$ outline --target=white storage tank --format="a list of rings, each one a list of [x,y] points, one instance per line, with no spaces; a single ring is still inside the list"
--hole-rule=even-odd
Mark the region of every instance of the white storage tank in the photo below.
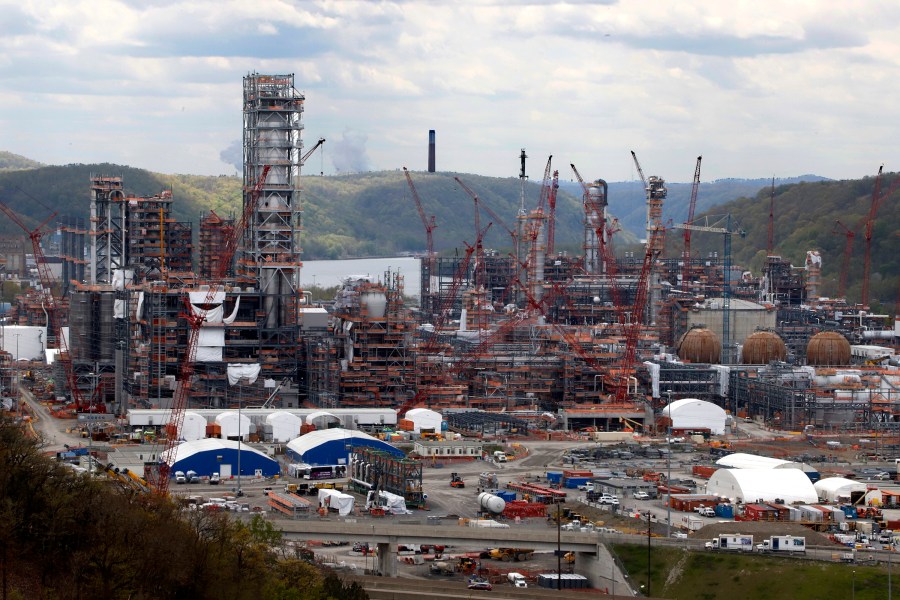
[[[486,512],[493,514],[499,514],[504,511],[506,502],[499,496],[485,492],[481,492],[478,497],[478,502],[481,509]]]

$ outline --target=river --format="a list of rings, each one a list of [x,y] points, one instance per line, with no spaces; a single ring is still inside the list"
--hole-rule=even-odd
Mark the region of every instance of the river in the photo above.
[[[343,279],[349,276],[365,275],[376,281],[384,281],[386,271],[397,272],[404,278],[404,295],[409,296],[420,296],[420,259],[412,257],[390,257],[388,258],[377,258],[313,261],[304,261],[301,270],[301,287],[306,288],[318,287],[325,288],[339,285]]]

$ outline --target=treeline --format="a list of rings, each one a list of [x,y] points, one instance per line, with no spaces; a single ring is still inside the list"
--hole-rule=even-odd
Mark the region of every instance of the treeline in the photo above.
[[[221,512],[186,511],[168,499],[125,491],[106,480],[81,475],[41,453],[40,442],[25,436],[20,427],[5,417],[0,417],[0,598],[6,599],[68,600],[160,599],[297,600],[361,600],[369,597],[357,583],[345,585],[333,573],[324,573],[285,544],[279,531],[259,515],[247,523]]]

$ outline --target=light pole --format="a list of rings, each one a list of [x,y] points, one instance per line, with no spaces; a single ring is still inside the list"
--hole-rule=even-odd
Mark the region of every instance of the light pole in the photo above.
[[[238,388],[238,442],[237,465],[238,474],[236,495],[240,498],[243,494],[241,484],[241,449],[242,435],[241,405],[242,407],[240,388]]]
[[[853,570],[852,573],[852,581],[851,596],[851,600],[855,600],[855,570]]]
[[[650,597],[651,582],[650,584],[651,572],[651,512],[648,508],[647,515],[647,520],[648,524],[647,533],[647,562],[648,560],[647,569],[647,590],[646,595]]]
[[[21,382],[19,366],[19,341],[20,333],[15,333],[16,343],[16,359],[15,376],[15,392],[16,410],[17,414],[20,414],[21,408],[21,395],[20,388]]]
[[[667,430],[667,472],[666,481],[667,503],[667,538],[671,538],[671,450],[671,439],[672,435],[671,420],[671,405],[672,389],[666,391],[668,399],[670,424]]]

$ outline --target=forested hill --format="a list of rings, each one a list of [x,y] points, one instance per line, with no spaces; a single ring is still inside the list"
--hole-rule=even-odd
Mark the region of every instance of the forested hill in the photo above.
[[[858,302],[861,295],[865,242],[865,223],[871,210],[875,176],[859,180],[827,181],[776,186],[774,205],[774,252],[800,268],[804,265],[807,250],[819,250],[823,262],[822,294],[828,296],[836,296],[847,239],[846,229],[835,223],[838,219],[853,235],[848,273],[848,301]],[[895,191],[880,202],[872,230],[871,247],[870,303],[875,310],[892,313],[900,295],[900,234],[900,191]],[[765,261],[771,189],[767,187],[750,197],[740,198],[713,208],[710,213],[732,215],[735,229],[741,230],[745,235],[733,235],[733,262],[759,273]],[[721,234],[693,233],[691,246],[703,255],[713,251],[723,253],[724,241]],[[900,175],[892,173],[884,175],[881,185],[881,194],[888,192]],[[679,248],[681,232],[673,232],[669,241]]]
[[[396,254],[402,252],[422,252],[426,247],[425,231],[403,171],[398,170],[328,177],[303,176],[302,183],[304,257],[308,260]],[[241,182],[238,178],[156,174],[144,170],[110,164],[75,165],[0,172],[0,200],[22,215],[29,227],[35,227],[56,210],[60,219],[89,216],[91,175],[122,176],[126,193],[148,197],[167,189],[173,189],[175,218],[180,221],[192,221],[197,232],[200,216],[212,208],[222,217],[236,214],[240,206]],[[411,176],[427,217],[435,215],[434,245],[438,252],[450,252],[476,242],[473,200],[454,179],[454,173],[436,173],[412,172]],[[484,241],[485,246],[507,253],[513,246],[507,227],[514,229],[520,204],[521,189],[519,180],[514,178],[496,178],[459,174],[460,178],[499,219],[494,218],[482,208],[481,227],[491,224]],[[558,198],[556,236],[558,249],[580,252],[583,237],[581,199],[564,192]],[[537,205],[541,185],[528,182],[526,186],[525,206],[529,211]],[[4,219],[0,221],[0,233],[20,233],[15,225]],[[620,243],[634,242],[634,236],[624,234]]]

